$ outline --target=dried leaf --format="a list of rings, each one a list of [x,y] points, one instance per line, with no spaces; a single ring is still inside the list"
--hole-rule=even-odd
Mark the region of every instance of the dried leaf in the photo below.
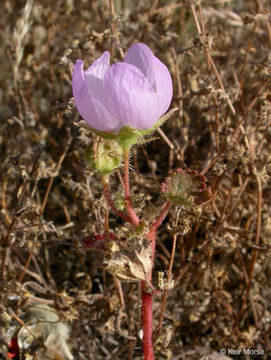
[[[128,251],[123,249],[114,253],[110,259],[106,263],[106,268],[108,272],[117,277],[121,280],[129,282],[132,282],[140,280],[146,280],[150,272],[152,267],[151,258],[151,250],[148,242],[146,242],[134,249]]]

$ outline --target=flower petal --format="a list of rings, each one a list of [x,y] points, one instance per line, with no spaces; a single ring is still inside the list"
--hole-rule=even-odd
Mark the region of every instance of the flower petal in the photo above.
[[[124,59],[125,62],[132,64],[139,68],[143,73],[155,90],[159,98],[159,117],[163,115],[169,107],[172,97],[173,92],[172,81],[171,76],[167,68],[152,52],[147,45],[141,43],[137,43],[132,45],[129,49]]]
[[[84,73],[88,88],[93,95],[94,96],[98,99],[102,100],[103,98],[104,93],[103,88],[103,81],[104,75],[107,69],[109,68],[110,64],[110,53],[107,51],[105,51],[102,56],[95,61],[94,62]]]
[[[140,69],[131,64],[118,62],[112,65],[107,71],[104,78],[104,86],[106,97],[106,106],[121,122],[123,126],[129,126],[139,130],[149,128],[157,121],[159,116],[157,111],[157,107],[159,103],[159,99],[153,88]]]
[[[120,123],[118,119],[107,110],[101,101],[94,97],[92,93],[89,89],[85,78],[85,74],[83,70],[83,66],[84,64],[82,60],[77,60],[73,72],[72,84],[73,94],[76,106],[80,114],[83,118],[89,125],[95,129],[106,132],[117,132],[120,128]]]
[[[158,58],[154,56],[154,62],[153,60],[155,78],[156,84],[156,91],[159,98],[159,102],[160,106],[159,111],[159,117],[163,115],[168,109],[170,105],[172,99],[173,93],[173,88],[172,79],[168,69],[167,68]]]
[[[147,45],[146,45],[142,43],[136,43],[131,46],[127,52],[123,62],[126,62],[132,64],[139,68],[148,80],[155,90],[156,90],[156,85],[154,73],[153,68],[153,61],[154,55]]]

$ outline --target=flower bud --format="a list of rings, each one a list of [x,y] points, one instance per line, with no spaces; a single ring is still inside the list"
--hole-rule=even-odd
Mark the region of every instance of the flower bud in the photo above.
[[[95,145],[90,145],[86,150],[85,154],[85,158],[93,170],[96,170],[105,175],[110,173],[120,166],[122,161],[123,156],[123,152],[122,148],[116,141],[112,140],[108,140],[101,138],[93,144]]]
[[[110,66],[110,54],[106,50],[87,70],[83,70],[84,64],[79,58],[74,66],[72,84],[73,94],[76,106],[81,116],[88,124],[94,132],[104,134],[118,134],[121,129],[125,127],[129,127],[136,130],[144,130],[152,128],[158,120],[167,110],[171,102],[173,89],[171,76],[167,68],[153,53],[148,46],[142,43],[138,43],[132,45],[128,50],[123,62],[118,62]]]

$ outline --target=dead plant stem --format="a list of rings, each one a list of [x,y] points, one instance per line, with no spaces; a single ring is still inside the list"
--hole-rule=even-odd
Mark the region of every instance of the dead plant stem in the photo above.
[[[167,297],[168,295],[168,290],[164,290],[159,317],[158,324],[156,330],[156,339],[158,338],[162,327],[162,324],[165,310]],[[167,282],[168,284],[171,280],[172,276],[172,270],[175,253],[177,240],[177,234],[174,234],[173,238],[171,255],[170,257],[170,261],[168,269],[167,280]]]
[[[122,59],[124,58],[124,54],[122,49],[120,45],[120,41],[119,36],[117,25],[117,21],[115,9],[114,0],[109,0],[110,9],[111,21],[111,30],[113,37],[113,38],[110,45],[110,55],[111,59],[113,58],[114,54],[115,41],[118,45],[118,49]]]
[[[209,63],[215,74],[220,87],[224,94],[227,102],[234,116],[236,112],[233,105],[231,101],[226,93],[225,88],[218,70],[213,60],[208,47],[208,42],[206,45],[205,43],[207,40],[206,36],[204,39],[204,33],[202,29],[204,29],[203,19],[200,2],[198,6],[200,14],[200,18],[201,24],[199,22],[198,18],[194,4],[191,4],[191,8],[194,18],[198,34],[202,42],[203,47],[207,62],[207,64],[209,69]]]
[[[246,306],[250,291],[251,288],[254,271],[258,255],[258,247],[260,238],[261,230],[261,226],[262,192],[262,185],[260,177],[256,175],[257,184],[258,188],[258,194],[257,213],[257,217],[256,232],[255,241],[254,245],[255,245],[253,254],[251,264],[248,275],[248,282],[246,288],[245,293],[243,297],[242,303],[236,319],[234,324],[232,334],[236,330],[239,324],[239,322],[244,312]]]
[[[56,165],[54,170],[54,174],[57,174],[67,154],[67,153],[72,141],[72,137],[69,137],[69,139],[66,144],[65,148]],[[52,176],[51,175],[46,191],[41,207],[40,214],[42,215],[45,209],[48,198],[50,192],[54,181],[54,177]]]
[[[22,205],[24,200],[27,193],[27,190],[32,177],[38,168],[39,160],[41,153],[41,151],[37,151],[29,176],[30,177],[27,177],[22,187],[22,190],[19,199],[17,203],[16,210],[13,215],[12,220],[8,228],[7,234],[6,234],[1,242],[2,252],[2,259],[1,270],[0,279],[2,279],[4,275],[5,270],[5,266],[7,254],[7,250],[9,246],[9,244],[10,236],[14,229],[18,218],[21,212],[20,206],[21,207]]]

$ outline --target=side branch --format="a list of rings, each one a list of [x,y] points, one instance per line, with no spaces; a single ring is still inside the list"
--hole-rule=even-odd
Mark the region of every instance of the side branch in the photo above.
[[[151,231],[156,231],[160,226],[164,220],[167,215],[169,210],[171,206],[171,205],[170,201],[167,201],[164,205],[162,209],[161,213],[157,219],[156,219],[151,228]]]
[[[110,191],[108,179],[106,177],[102,177],[103,188],[105,197],[109,206],[114,213],[125,221],[132,223],[132,222],[129,216],[122,211],[116,208],[111,196]]]

